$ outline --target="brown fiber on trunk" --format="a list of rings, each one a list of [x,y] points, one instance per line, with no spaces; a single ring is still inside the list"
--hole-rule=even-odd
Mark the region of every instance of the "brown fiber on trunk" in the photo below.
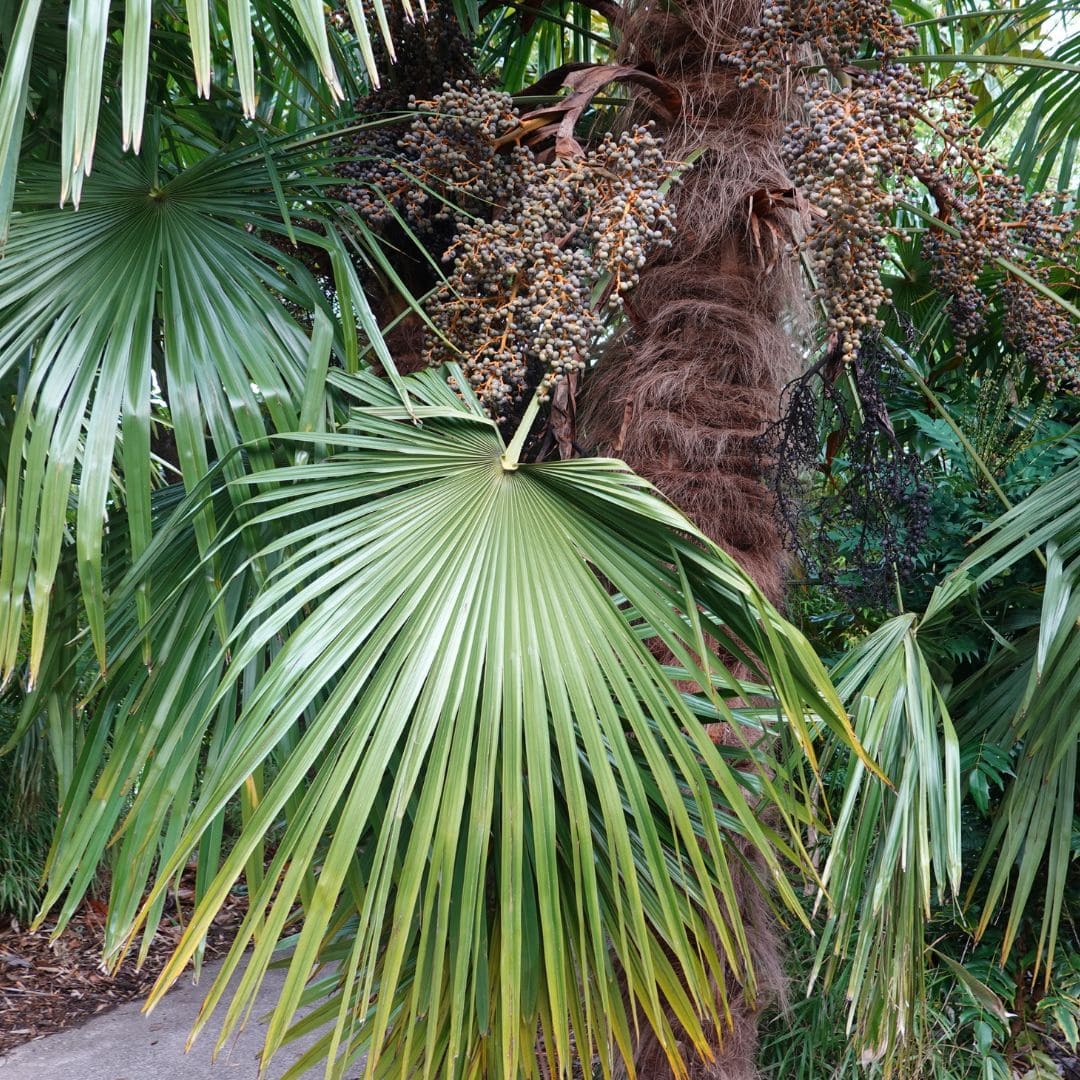
[[[684,113],[665,134],[668,157],[697,162],[676,190],[678,230],[672,247],[647,264],[627,305],[630,328],[612,344],[584,385],[580,420],[581,442],[621,459],[655,485],[744,567],[776,605],[781,601],[787,561],[763,477],[756,439],[778,414],[781,389],[796,372],[797,354],[786,328],[801,295],[799,271],[780,248],[791,225],[781,204],[791,185],[779,156],[779,139],[789,104],[781,95],[738,86],[738,74],[722,61],[742,28],[759,20],[757,0],[681,0],[678,7],[645,2],[627,14],[620,60],[652,66],[681,90]],[[697,1061],[689,1044],[683,1047],[692,1080],[749,1080],[756,1076],[757,1008],[783,994],[782,955],[774,923],[760,884],[744,869],[736,878],[757,985],[757,1000],[749,1002],[736,984],[728,987],[734,1026],[712,1033],[717,1056],[711,1061]],[[674,1075],[654,1034],[644,1030],[635,1055],[635,1073],[642,1080],[670,1080]]]
[[[753,0],[684,0],[677,9],[644,4],[628,15],[621,59],[650,65],[679,88],[684,104],[681,119],[665,133],[667,156],[676,161],[702,154],[677,189],[678,229],[673,246],[647,265],[627,306],[632,327],[614,343],[585,384],[580,428],[585,443],[621,459],[656,486],[745,567],[775,604],[780,601],[786,562],[754,440],[777,415],[780,390],[793,374],[797,358],[784,324],[799,298],[797,270],[778,248],[789,224],[784,209],[763,209],[761,195],[791,188],[777,148],[788,103],[767,91],[738,86],[738,74],[721,60],[741,28],[758,20],[759,4]]]

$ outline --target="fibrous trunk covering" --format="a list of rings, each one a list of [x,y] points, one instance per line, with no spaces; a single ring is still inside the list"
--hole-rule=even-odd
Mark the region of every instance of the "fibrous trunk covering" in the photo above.
[[[798,277],[779,249],[786,222],[771,230],[772,197],[791,188],[778,152],[785,103],[767,91],[738,86],[738,73],[720,58],[735,47],[739,30],[758,21],[760,5],[754,0],[685,0],[678,6],[644,4],[628,17],[622,50],[627,62],[651,65],[682,92],[683,108],[679,122],[666,132],[665,152],[675,161],[702,154],[677,189],[678,230],[673,246],[645,267],[627,308],[631,328],[612,346],[586,384],[580,426],[587,443],[622,460],[651,481],[753,576],[774,603],[780,600],[785,560],[755,440],[777,415],[781,388],[793,375],[794,350],[781,321],[796,296]]]
[[[780,602],[786,560],[760,458],[758,438],[778,413],[781,390],[794,373],[796,352],[782,322],[796,304],[799,276],[781,249],[788,224],[779,218],[790,184],[778,153],[787,102],[767,91],[738,86],[738,74],[721,57],[734,49],[739,30],[758,21],[761,7],[755,0],[683,0],[679,6],[646,3],[631,12],[624,27],[623,59],[651,66],[680,89],[684,106],[679,122],[666,132],[666,152],[674,161],[700,157],[677,188],[677,234],[672,247],[641,270],[640,282],[627,305],[630,329],[614,343],[585,384],[581,422],[582,438],[601,452],[619,457],[652,482],[751,574],[775,604]],[[716,1059],[692,1065],[691,1080],[748,1080],[756,1075],[757,1006],[781,992],[782,972],[779,944],[759,885],[746,873],[740,898],[758,987],[756,1002],[747,1001],[736,986],[729,989],[734,1026],[716,1033]],[[657,1039],[646,1031],[636,1049],[636,1074],[643,1080],[665,1080],[673,1075]]]

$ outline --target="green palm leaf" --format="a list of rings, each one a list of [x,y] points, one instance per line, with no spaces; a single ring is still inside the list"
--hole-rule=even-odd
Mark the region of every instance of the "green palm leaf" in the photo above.
[[[1046,571],[1040,620],[1029,640],[1021,640],[1008,656],[994,656],[966,689],[965,704],[973,731],[983,730],[997,710],[996,700],[1009,703],[1008,740],[1021,744],[1019,760],[971,887],[993,866],[978,930],[982,934],[993,920],[1003,900],[1011,894],[1002,947],[1003,955],[1010,953],[1035,883],[1045,880],[1041,928],[1035,956],[1035,969],[1043,968],[1048,979],[1057,942],[1071,852],[1080,732],[1080,465],[1073,464],[988,527],[977,539],[982,542],[956,572],[983,586],[1041,548],[1046,548]]]
[[[14,221],[0,271],[0,376],[21,365],[23,382],[11,428],[4,499],[4,524],[0,562],[0,666],[6,678],[16,665],[26,596],[34,609],[29,678],[33,682],[43,653],[53,580],[69,520],[72,482],[78,482],[75,518],[80,586],[100,663],[105,664],[104,601],[101,563],[102,536],[116,468],[123,481],[132,554],[137,558],[150,540],[151,400],[155,378],[167,400],[183,477],[190,487],[206,473],[212,446],[219,455],[264,435],[268,426],[296,430],[312,344],[281,301],[286,296],[314,309],[327,302],[306,270],[259,236],[282,231],[279,206],[261,152],[212,153],[188,168],[113,154],[101,162],[79,211],[37,208],[32,184]],[[199,527],[204,549],[213,533],[213,516],[207,511]],[[52,180],[42,178],[43,199]]]
[[[331,993],[313,1023],[329,1028],[311,1060],[328,1054],[334,1077],[366,1052],[367,1075],[534,1076],[539,1032],[559,1074],[568,1077],[574,1055],[628,1053],[634,1021],[622,1004],[619,980],[627,984],[639,1019],[664,1034],[671,1055],[707,1052],[703,1023],[720,1012],[709,982],[729,970],[753,992],[753,975],[732,883],[733,862],[744,859],[733,833],[755,850],[784,902],[799,910],[780,860],[805,861],[764,821],[757,779],[727,763],[647,645],[656,636],[729,722],[726,698],[742,688],[703,644],[709,634],[770,678],[774,735],[806,739],[820,722],[852,746],[846,717],[807,641],[775,612],[737,566],[618,462],[596,459],[509,467],[498,431],[474,404],[460,401],[437,372],[408,379],[420,423],[402,408],[391,387],[369,375],[339,380],[364,402],[327,459],[234,481],[230,487],[258,485],[218,544],[220,561],[233,569],[222,594],[232,632],[212,663],[192,656],[213,639],[212,616],[190,619],[202,593],[193,530],[202,508],[196,492],[159,534],[113,603],[117,660],[94,705],[94,744],[82,757],[52,860],[48,900],[69,914],[118,821],[126,870],[110,901],[109,947],[115,951],[136,932],[194,849],[202,856],[200,904],[154,995],[159,996],[184,968],[240,874],[249,869],[250,910],[200,1021],[200,1027],[252,947],[221,1038],[243,1019],[280,939],[292,929],[288,977],[268,1029],[267,1057],[282,1043],[302,1001]],[[231,799],[247,791],[246,824],[221,861],[214,828]],[[150,574],[156,600],[146,630],[130,614],[141,576]],[[151,673],[139,663],[139,636],[176,640]],[[207,744],[214,748],[188,814],[189,784]],[[306,995],[305,984],[319,964],[337,959],[336,973]],[[158,852],[157,885],[137,916],[134,910]],[[260,846],[281,821],[276,850],[263,875]],[[684,1024],[692,1045],[677,1048],[664,1008]],[[231,502],[223,490],[215,499],[224,518]]]
[[[868,775],[862,762],[852,757],[843,783],[844,797],[832,836],[822,880],[836,908],[821,938],[810,986],[824,969],[827,983],[842,972],[847,980],[846,997],[850,1003],[849,1028],[855,1030],[858,1046],[874,1048],[893,1058],[912,1031],[925,993],[925,931],[933,896],[957,896],[961,872],[960,768],[958,738],[944,700],[918,642],[916,618],[908,613],[888,621],[846,655],[833,671],[839,693],[855,714],[857,736],[892,781],[888,787]]]
[[[958,898],[960,890],[961,805],[958,742],[985,737],[1003,749],[1018,748],[1018,762],[967,891],[969,903],[981,881],[987,886],[976,930],[981,936],[1005,905],[1008,909],[1002,941],[1003,960],[1011,952],[1035,886],[1045,883],[1035,966],[1049,978],[1059,931],[1071,853],[1080,719],[1080,466],[1071,465],[985,529],[975,550],[935,591],[923,616],[905,614],[890,620],[844,656],[833,672],[839,692],[856,716],[856,735],[893,783],[891,788],[867,778],[862,763],[852,758],[846,768],[844,795],[821,878],[835,908],[820,942],[813,978],[845,976],[851,1026],[861,1047],[884,1055],[891,1068],[903,1058],[905,1037],[913,1033],[924,996],[929,947],[925,939],[935,886],[938,903]],[[983,667],[957,688],[940,681],[926,651],[927,635],[948,634],[950,610],[1043,548],[1047,552],[1041,616],[1034,631],[1002,644]]]
[[[84,182],[92,173],[101,103],[111,96],[103,82],[106,42],[119,30],[118,11],[123,11],[120,109],[123,147],[139,151],[143,134],[151,49],[155,37],[171,34],[169,14],[153,11],[152,0],[127,0],[123,5],[107,0],[67,0],[67,63],[63,73],[63,119],[61,172],[61,204],[71,195],[78,206]],[[272,0],[253,13],[247,1],[228,0],[227,6],[211,0],[187,0],[185,21],[174,15],[189,35],[196,92],[202,97],[210,96],[214,46],[229,41],[236,67],[240,96],[245,116],[254,117],[258,103],[252,20],[274,18],[278,8],[293,20],[334,100],[344,97],[327,33],[326,10],[323,0]],[[24,118],[35,31],[47,12],[40,0],[21,0],[9,41],[0,40],[7,53],[0,82],[0,237],[6,231]],[[358,0],[346,0],[364,65],[374,86],[380,85],[368,29],[368,14],[373,14],[391,60],[395,57],[383,0],[374,0],[367,12]],[[410,0],[401,0],[408,18],[414,17]]]

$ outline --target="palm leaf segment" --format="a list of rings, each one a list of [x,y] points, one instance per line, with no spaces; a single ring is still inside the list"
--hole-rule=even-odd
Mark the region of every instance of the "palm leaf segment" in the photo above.
[[[63,79],[63,139],[61,165],[61,203],[71,195],[78,205],[84,180],[91,175],[103,92],[105,52],[117,8],[123,11],[121,101],[123,147],[139,151],[143,132],[152,39],[163,30],[161,14],[153,12],[154,0],[68,0],[67,61]],[[43,0],[21,0],[14,9],[18,14],[0,17],[0,36],[7,30],[6,55],[0,82],[0,239],[6,232],[28,99],[35,32],[49,7]],[[241,100],[246,116],[254,116],[257,100],[252,11],[247,1],[228,0],[227,15],[209,0],[187,0],[185,7],[197,93],[209,97],[215,39],[228,39],[234,59]],[[343,97],[327,34],[324,0],[271,0],[270,6],[288,10],[334,99]],[[371,84],[380,85],[364,7],[359,0],[345,0]],[[390,59],[395,59],[384,0],[373,0],[370,6]],[[414,14],[410,0],[401,0],[408,19]]]
[[[69,516],[72,482],[77,481],[76,538],[80,587],[100,663],[106,663],[101,553],[107,503],[120,483],[134,558],[150,542],[151,424],[154,388],[166,395],[183,479],[190,488],[205,475],[210,457],[206,434],[218,456],[265,435],[267,427],[295,431],[301,424],[297,403],[306,402],[305,380],[313,345],[281,301],[286,296],[308,310],[327,304],[309,272],[260,237],[283,229],[262,152],[211,153],[189,169],[112,153],[101,161],[80,211],[35,208],[36,187],[28,182],[0,267],[0,377],[18,374],[22,383],[9,436],[0,567],[0,667],[6,679],[17,663],[26,595],[34,610],[29,681],[34,682],[44,650],[51,598]],[[205,550],[214,531],[213,514],[207,509],[199,521],[199,539]],[[41,199],[51,200],[51,175],[40,180]]]
[[[983,734],[1001,745],[1021,744],[1016,774],[1004,800],[975,876],[991,873],[987,897],[977,930],[984,932],[1008,894],[1012,892],[1002,943],[1003,956],[1011,951],[1036,882],[1044,883],[1041,926],[1035,954],[1035,972],[1042,967],[1048,979],[1053,962],[1073,848],[1074,815],[1080,741],[1080,465],[1074,464],[982,531],[979,546],[958,570],[983,588],[1022,559],[1044,548],[1046,571],[1039,624],[1013,649],[992,657],[973,685],[960,688],[970,735]]]
[[[840,695],[854,712],[857,737],[896,785],[891,789],[868,781],[862,761],[850,760],[844,784],[845,797],[830,841],[831,851],[822,876],[834,907],[820,944],[814,973],[843,976],[858,1044],[892,1056],[919,1022],[928,950],[925,940],[935,887],[938,901],[960,901],[962,832],[959,745],[986,741],[1016,755],[1015,773],[998,810],[978,866],[968,882],[967,903],[983,884],[976,937],[1003,913],[1002,960],[1012,951],[1038,885],[1042,894],[1033,969],[1049,978],[1060,928],[1072,852],[1080,729],[1080,466],[1072,465],[985,529],[974,551],[935,591],[921,619],[908,612],[889,621],[844,656],[833,672]],[[925,648],[928,636],[949,632],[949,614],[956,605],[1000,584],[1002,574],[1044,548],[1046,570],[1039,625],[996,648],[984,665],[959,686],[942,685]]]
[[[119,656],[95,706],[94,743],[83,756],[52,865],[48,902],[71,910],[118,819],[125,868],[110,904],[110,946],[117,947],[155,912],[167,882],[200,849],[200,905],[156,993],[177,978],[246,865],[251,908],[206,1008],[211,1009],[255,942],[222,1036],[241,1019],[300,903],[287,981],[270,1024],[266,1054],[280,1045],[304,996],[332,995],[298,1030],[327,1023],[329,1031],[296,1071],[328,1054],[337,1075],[366,1051],[368,1075],[507,1077],[535,1074],[538,1034],[559,1075],[568,1075],[574,1054],[630,1052],[632,1021],[622,1005],[618,979],[630,986],[639,1018],[665,1033],[672,1058],[680,1055],[661,1006],[673,1008],[699,1053],[708,1054],[702,1018],[717,1019],[714,980],[730,969],[753,990],[753,974],[732,885],[737,833],[761,855],[787,903],[798,908],[778,861],[799,856],[761,822],[742,786],[760,787],[727,764],[646,644],[658,635],[697,682],[737,692],[737,683],[704,646],[704,634],[723,635],[746,661],[772,672],[778,725],[803,738],[820,717],[849,746],[847,720],[806,640],[778,616],[740,569],[618,462],[591,459],[506,468],[499,433],[475,406],[460,402],[437,372],[407,379],[414,403],[410,412],[378,378],[335,379],[366,402],[327,459],[257,475],[245,522],[220,547],[235,573],[223,592],[233,630],[202,682],[190,683],[191,651],[158,649],[152,674],[141,665],[138,626],[128,611],[141,574],[153,569],[154,615],[147,629],[159,643],[213,638],[212,617],[191,628],[192,597],[205,597],[198,569],[178,570],[177,555],[199,512],[196,498],[165,528],[116,600]],[[214,824],[239,792],[246,820],[237,843],[218,866]],[[160,871],[152,899],[134,916],[150,865],[133,857],[160,846]],[[212,753],[194,808],[179,827],[203,748]],[[260,846],[282,818],[286,824],[264,875]],[[315,965],[337,959],[337,972],[305,992]]]

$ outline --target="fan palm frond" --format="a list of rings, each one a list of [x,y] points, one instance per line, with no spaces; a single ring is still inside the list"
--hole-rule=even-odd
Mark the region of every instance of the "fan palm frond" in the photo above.
[[[891,619],[847,654],[833,671],[842,698],[855,715],[856,734],[892,782],[892,788],[865,777],[862,763],[853,759],[847,766],[843,798],[822,879],[835,907],[819,949],[814,974],[846,972],[851,1022],[863,1047],[893,1056],[912,1027],[922,999],[929,946],[925,937],[935,886],[938,901],[961,901],[961,801],[958,741],[984,736],[1007,751],[1016,748],[1018,760],[965,896],[969,903],[983,884],[976,934],[980,936],[1008,905],[1001,958],[1011,953],[1035,887],[1045,883],[1034,966],[1049,978],[1062,914],[1071,853],[1080,729],[1080,466],[1072,465],[986,528],[968,558],[940,584],[921,618],[909,613]],[[948,634],[952,608],[994,584],[1015,565],[1045,549],[1045,578],[1036,628],[1010,642],[998,634],[999,646],[977,672],[956,688],[941,682],[926,654],[926,635]]]
[[[0,581],[0,665],[6,678],[15,667],[26,599],[34,612],[29,669],[32,686],[43,652],[52,585],[69,516],[74,515],[80,586],[100,663],[106,664],[101,552],[107,505],[117,476],[122,487],[132,552],[137,559],[150,540],[151,400],[158,390],[166,397],[181,472],[189,487],[202,480],[210,461],[242,443],[258,441],[269,429],[292,430],[325,399],[326,387],[307,385],[331,346],[325,333],[311,337],[292,312],[329,310],[329,303],[306,266],[269,241],[285,233],[328,247],[329,241],[283,222],[282,183],[265,148],[210,152],[188,167],[156,157],[136,158],[115,153],[101,159],[80,210],[43,208],[53,177],[27,178],[0,267],[0,375],[19,370],[21,382],[8,443]],[[214,529],[209,511],[199,526],[205,550]],[[268,460],[255,446],[254,461]]]
[[[238,478],[190,496],[115,594],[110,638],[121,644],[94,703],[94,718],[51,861],[48,905],[69,913],[114,832],[128,873],[114,883],[107,936],[115,956],[154,912],[170,880],[199,852],[200,903],[153,999],[178,976],[246,867],[251,907],[198,1026],[244,966],[221,1039],[243,1018],[282,937],[289,935],[289,973],[268,1030],[266,1057],[286,1039],[312,972],[332,958],[339,966],[311,995],[332,994],[316,1017],[329,1028],[314,1054],[329,1057],[335,1077],[365,1052],[368,1075],[533,1076],[539,1035],[559,1075],[569,1075],[573,1056],[630,1054],[632,1020],[623,1004],[620,979],[641,1019],[662,1033],[671,1056],[709,1053],[702,1025],[724,1015],[715,988],[729,971],[753,993],[754,978],[732,880],[744,838],[791,911],[800,906],[781,868],[806,863],[798,839],[770,823],[753,768],[741,773],[720,752],[647,643],[657,636],[730,723],[729,698],[749,695],[706,643],[718,639],[768,680],[772,735],[794,738],[813,756],[811,734],[824,723],[846,747],[855,745],[843,710],[807,641],[778,615],[734,563],[617,461],[598,459],[519,465],[490,420],[430,372],[408,378],[411,413],[382,379],[338,377],[362,401],[346,431],[319,439],[332,451],[326,459]],[[206,607],[194,528],[207,497],[221,510],[218,561],[231,572],[220,593],[229,634],[223,647]],[[241,833],[223,858],[216,822],[237,796],[245,806]],[[140,629],[132,603],[145,576],[155,596],[150,622]],[[163,643],[152,672],[141,664],[139,638],[147,632]],[[694,1045],[678,1049],[667,1017],[676,1016]],[[272,859],[262,866],[263,845],[281,823]],[[236,510],[225,487],[254,492]],[[158,881],[140,911],[143,888],[153,873]]]
[[[1072,465],[982,531],[977,548],[957,570],[981,587],[1043,548],[1046,566],[1041,610],[1036,629],[1003,656],[996,654],[966,688],[965,701],[968,728],[985,731],[997,711],[993,701],[1005,702],[1009,719],[1008,741],[1020,746],[1018,762],[971,887],[990,872],[989,887],[977,929],[981,935],[997,916],[999,906],[1011,895],[1002,946],[1005,957],[1013,949],[1021,919],[1037,882],[1045,880],[1040,931],[1035,953],[1035,971],[1042,967],[1048,979],[1052,967],[1064,900],[1071,850],[1080,738],[1080,466]]]
[[[280,10],[295,23],[304,47],[309,51],[333,100],[344,97],[328,34],[326,5],[320,0],[270,0],[254,13],[246,2],[228,0],[227,7],[216,0],[187,0],[183,16],[176,9],[154,12],[152,0],[127,0],[122,5],[109,0],[69,0],[67,16],[67,54],[63,72],[62,144],[60,177],[61,205],[71,196],[78,206],[85,181],[92,173],[102,101],[110,100],[120,109],[123,147],[139,152],[143,134],[152,47],[156,36],[170,36],[175,25],[185,30],[190,41],[195,88],[200,97],[210,96],[214,49],[227,41],[232,52],[243,110],[248,118],[256,115],[259,85],[256,78],[256,22],[262,27]],[[0,46],[6,46],[0,84],[0,238],[6,232],[19,156],[37,28],[49,12],[42,0],[20,0],[10,26],[0,23]],[[395,57],[384,0],[374,0],[367,10],[358,0],[344,0],[370,82],[378,87],[380,79],[369,31],[369,18],[373,16],[390,60]],[[120,31],[122,14],[122,61],[118,100],[103,82],[106,48],[110,36]],[[401,0],[407,18],[415,17],[410,0]]]

